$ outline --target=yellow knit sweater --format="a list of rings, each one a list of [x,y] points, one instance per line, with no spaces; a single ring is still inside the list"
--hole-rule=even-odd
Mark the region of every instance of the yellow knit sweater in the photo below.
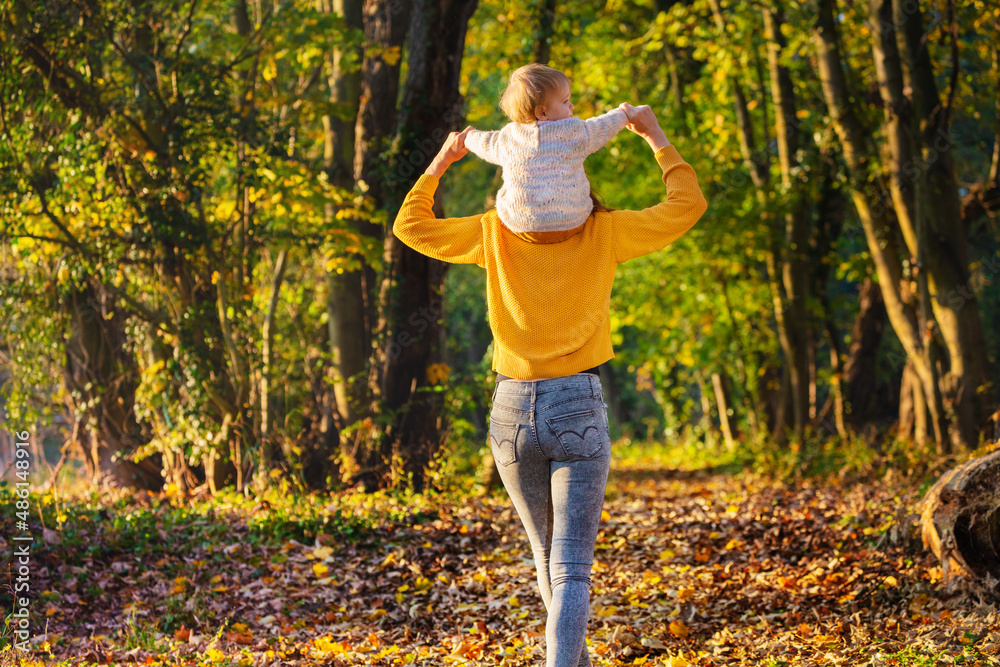
[[[486,269],[488,315],[495,342],[493,369],[512,378],[526,380],[560,377],[586,370],[614,357],[610,332],[610,297],[617,264],[662,249],[689,230],[708,208],[694,171],[670,145],[656,152],[666,188],[666,200],[642,211],[619,210],[592,214],[582,226],[569,232],[556,232],[552,239],[519,236],[502,225],[495,210],[469,217],[437,219],[431,209],[439,179],[423,174],[406,197],[393,226],[393,234],[410,247],[430,257],[452,263],[474,263]]]

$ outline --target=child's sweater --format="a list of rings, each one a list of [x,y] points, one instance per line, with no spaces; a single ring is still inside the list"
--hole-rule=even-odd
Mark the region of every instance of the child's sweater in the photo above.
[[[482,159],[502,167],[504,183],[498,194],[496,204],[497,214],[509,230],[520,233],[566,231],[580,226],[591,213],[590,185],[584,170],[584,159],[606,145],[629,122],[624,110],[616,109],[605,114],[585,120],[574,117],[553,121],[541,121],[527,124],[511,123],[500,130],[487,132],[471,130],[466,137],[465,146]]]
[[[693,170],[671,145],[654,154],[663,172],[666,194],[663,201],[642,211],[620,210],[596,213],[577,232],[556,243],[529,242],[500,223],[496,211],[463,218],[436,219],[432,209],[438,178],[423,174],[407,196],[394,222],[393,233],[399,240],[425,255],[452,263],[474,263],[486,269],[489,322],[496,342],[492,368],[501,374],[521,380],[561,377],[592,368],[613,357],[609,308],[611,291],[618,263],[662,249],[690,229],[703,214],[707,205]]]

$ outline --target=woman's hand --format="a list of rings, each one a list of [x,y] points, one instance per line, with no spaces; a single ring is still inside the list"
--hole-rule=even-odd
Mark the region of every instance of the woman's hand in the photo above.
[[[634,107],[625,103],[622,107],[629,119],[627,128],[645,139],[654,152],[670,144],[659,124],[649,105],[642,105],[638,107]]]
[[[465,139],[469,131],[474,128],[468,126],[461,132],[451,132],[439,151],[425,172],[425,174],[440,178],[450,165],[464,157],[468,152],[468,148],[465,147]]]

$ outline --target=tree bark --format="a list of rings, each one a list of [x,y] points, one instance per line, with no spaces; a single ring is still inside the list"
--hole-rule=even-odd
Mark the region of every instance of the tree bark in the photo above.
[[[892,157],[890,172],[891,191],[898,220],[912,258],[916,260],[922,329],[940,333],[940,345],[928,345],[932,355],[940,355],[943,371],[938,383],[944,414],[935,416],[951,434],[948,441],[939,440],[939,446],[975,447],[981,426],[991,409],[990,392],[986,391],[989,368],[978,305],[969,284],[967,245],[948,132],[946,107],[939,95],[923,34],[923,18],[918,6],[905,8],[891,0],[870,0],[871,21],[882,29],[873,31],[873,47],[885,113],[885,128]]]
[[[879,285],[866,276],[859,287],[858,302],[858,312],[854,322],[851,339],[843,372],[843,381],[845,408],[845,421],[856,431],[872,417],[872,407],[876,386],[876,371],[877,353],[885,324],[886,312]]]
[[[807,250],[810,231],[810,214],[807,197],[800,196],[801,184],[794,181],[792,172],[798,165],[797,152],[801,143],[793,86],[789,72],[781,63],[782,53],[786,47],[786,41],[781,31],[783,20],[781,9],[764,8],[765,37],[768,43],[768,67],[770,75],[772,100],[775,110],[775,126],[783,191],[789,209],[785,216],[784,236],[773,253],[776,276],[780,269],[781,283],[776,295],[776,310],[782,313],[779,336],[787,361],[789,373],[789,388],[792,397],[793,421],[797,437],[801,442],[810,412],[810,381],[808,348],[810,336],[807,310],[809,271]]]
[[[851,180],[851,196],[864,230],[867,243],[877,273],[889,320],[908,356],[912,360],[928,400],[937,442],[943,443],[945,428],[937,368],[934,357],[934,345],[924,343],[925,328],[921,327],[913,307],[907,297],[907,287],[901,267],[902,263],[895,241],[895,216],[890,216],[891,208],[884,204],[881,195],[887,189],[879,178],[872,176],[870,166],[874,161],[867,138],[873,135],[873,129],[862,124],[853,99],[858,97],[849,90],[844,72],[844,64],[840,51],[839,31],[834,16],[834,0],[819,0],[817,25],[814,32],[821,82],[829,113],[839,138]]]
[[[327,296],[328,338],[332,358],[331,369],[336,409],[336,431],[341,431],[367,414],[369,400],[366,381],[371,344],[372,311],[375,271],[359,256],[348,258],[362,265],[355,269],[335,268],[326,272],[328,292]],[[341,65],[347,51],[336,46],[330,53],[327,78],[330,104],[340,113],[324,115],[324,168],[331,183],[339,188],[353,189],[355,184],[354,162],[356,151],[356,129],[361,101],[362,70],[349,70]],[[363,29],[363,0],[333,0],[325,6],[326,11],[342,15],[346,28]],[[381,229],[367,221],[355,220],[358,237],[381,240]],[[330,203],[325,214],[332,219],[336,212]],[[325,439],[332,440],[335,434],[328,431]],[[390,131],[388,127],[378,129],[383,133]]]
[[[356,460],[364,485],[382,486],[397,481],[391,474],[400,473],[411,477],[415,488],[422,489],[425,467],[440,443],[441,394],[433,387],[429,367],[442,361],[443,338],[441,289],[447,265],[414,251],[394,237],[390,226],[386,233],[384,258],[386,269],[381,285],[376,355],[369,380],[374,412],[385,417],[386,426],[371,429],[363,457]],[[462,97],[459,92],[460,70],[467,25],[478,0],[415,0],[408,38],[408,75],[400,111],[396,158],[381,187],[391,220],[409,188],[430,163],[450,131],[459,129],[464,118]],[[440,201],[435,206],[440,215]]]
[[[70,409],[76,416],[78,428],[74,428],[74,436],[84,455],[85,469],[94,485],[157,491],[162,485],[159,457],[150,457],[136,463],[129,458],[136,448],[148,440],[134,417],[135,377],[135,362],[125,350],[125,317],[116,307],[110,294],[92,279],[84,288],[66,297],[64,307],[70,319],[70,332],[65,342],[66,355],[64,382],[69,394]]]
[[[896,435],[901,438],[909,438],[919,444],[926,442],[928,434],[928,407],[925,392],[912,360],[908,360],[904,367],[900,387],[899,417]]]
[[[975,590],[994,599],[1000,599],[1000,497],[1000,451],[995,451],[967,461],[943,475],[928,492],[921,504],[921,521],[923,542],[941,561],[945,581],[957,576],[966,577]]]

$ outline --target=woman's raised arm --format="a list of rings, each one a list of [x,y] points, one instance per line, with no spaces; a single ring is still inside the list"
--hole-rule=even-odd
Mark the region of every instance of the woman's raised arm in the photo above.
[[[610,212],[614,241],[615,258],[619,263],[662,249],[687,232],[700,218],[707,209],[707,203],[700,188],[693,168],[680,156],[675,147],[670,144],[650,108],[650,106],[631,107],[626,110],[630,118],[629,129],[643,137],[650,146],[663,173],[663,181],[666,187],[665,201],[641,211],[618,210]]]

